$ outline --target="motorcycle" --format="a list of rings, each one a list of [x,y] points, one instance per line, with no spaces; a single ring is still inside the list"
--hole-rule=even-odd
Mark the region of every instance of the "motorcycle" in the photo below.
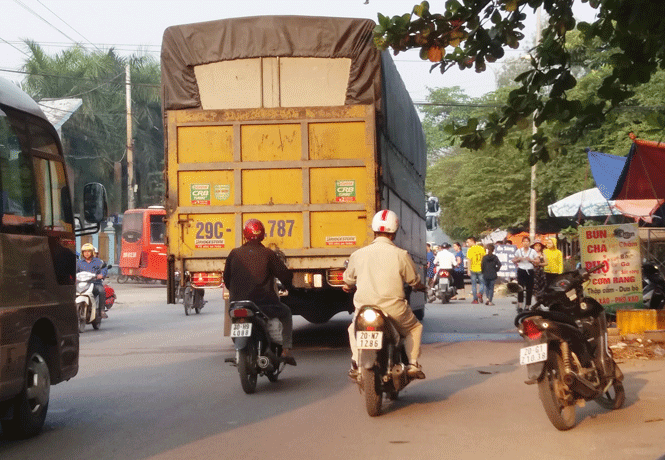
[[[642,265],[643,287],[643,302],[646,308],[651,309],[662,310],[665,305],[665,282],[658,268],[658,266],[652,263],[646,263]]]
[[[76,274],[76,304],[78,315],[79,324],[78,328],[80,333],[85,331],[86,324],[91,324],[96,331],[100,328],[102,319],[97,310],[98,301],[93,291],[94,286],[94,282],[97,276],[96,274],[89,272],[80,272]]]
[[[515,325],[528,346],[520,349],[520,364],[526,365],[529,379],[525,383],[538,385],[540,399],[550,422],[561,431],[571,429],[576,424],[575,411],[576,405],[583,407],[586,401],[594,400],[602,407],[608,409],[619,409],[625,401],[625,393],[623,385],[623,374],[614,360],[607,342],[607,322],[605,310],[597,300],[583,295],[583,286],[593,272],[601,268],[602,264],[590,270],[580,269],[560,275],[546,288],[542,297],[528,310],[518,314],[515,319]],[[511,292],[515,293],[522,289],[517,283],[511,282],[507,285]]]
[[[255,393],[258,376],[266,376],[270,382],[276,382],[285,365],[284,359],[280,358],[282,351],[282,323],[276,318],[269,318],[254,302],[247,300],[230,302],[229,315],[231,319],[231,334],[236,352],[235,358],[227,358],[225,361],[237,367],[239,372],[241,385],[244,392],[250,394]]]
[[[409,363],[404,344],[404,338],[400,336],[393,320],[377,307],[373,306],[364,306],[359,311],[355,319],[356,342],[359,354],[358,367],[360,371],[356,380],[360,390],[364,394],[366,409],[369,415],[373,417],[381,414],[383,396],[384,392],[390,400],[396,400],[400,391],[408,385],[414,378],[424,378],[424,374],[419,377],[411,377],[406,373]]]
[[[448,303],[450,299],[456,296],[457,292],[455,286],[453,285],[452,270],[446,269],[437,269],[432,289],[433,291],[432,296],[429,297],[431,301],[438,299],[443,303]]]
[[[107,311],[111,309],[114,304],[117,297],[113,288],[107,284],[104,287],[106,295],[105,306],[105,311]]]
[[[182,296],[184,309],[186,316],[187,316],[194,310],[196,314],[199,314],[206,302],[203,298],[204,296],[204,290],[199,288],[195,288],[188,282],[186,286],[182,292]]]

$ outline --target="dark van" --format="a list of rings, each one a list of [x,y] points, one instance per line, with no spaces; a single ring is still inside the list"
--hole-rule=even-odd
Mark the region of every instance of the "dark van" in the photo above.
[[[35,102],[12,83],[0,78],[0,417],[3,435],[18,438],[35,435],[41,430],[46,416],[49,400],[50,386],[74,377],[78,370],[79,348],[78,322],[75,304],[75,223],[62,148],[58,134]],[[105,192],[101,184],[86,184],[84,195],[86,220],[97,226],[79,229],[81,234],[98,230],[106,214]]]

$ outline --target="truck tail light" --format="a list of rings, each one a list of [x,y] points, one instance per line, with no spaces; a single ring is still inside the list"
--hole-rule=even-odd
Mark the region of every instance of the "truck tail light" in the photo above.
[[[343,277],[344,269],[332,269],[327,271],[327,281],[330,286],[344,286]]]
[[[196,272],[191,274],[191,283],[196,287],[221,287],[222,283],[222,274],[218,272]]]

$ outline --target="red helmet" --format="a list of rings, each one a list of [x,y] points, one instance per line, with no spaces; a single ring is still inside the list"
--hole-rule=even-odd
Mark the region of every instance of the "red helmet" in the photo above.
[[[258,241],[262,241],[265,236],[265,228],[261,221],[257,219],[249,219],[245,224],[243,230],[243,235],[246,240],[250,241],[254,240]]]

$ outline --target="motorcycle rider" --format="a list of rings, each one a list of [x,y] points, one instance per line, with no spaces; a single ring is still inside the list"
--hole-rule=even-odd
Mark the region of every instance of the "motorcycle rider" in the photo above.
[[[96,278],[93,282],[93,293],[98,298],[97,313],[101,318],[107,318],[104,308],[106,301],[106,295],[105,288],[103,284],[103,280],[107,275],[107,270],[102,260],[94,256],[95,247],[90,243],[85,243],[81,248],[81,257],[76,264],[76,273],[83,272],[88,272],[96,274]]]
[[[353,301],[355,306],[354,319],[362,305],[375,305],[394,320],[401,335],[405,337],[405,347],[409,362],[407,373],[411,378],[426,378],[418,362],[423,327],[409,307],[405,295],[403,284],[407,282],[414,290],[427,291],[426,287],[422,282],[414,263],[407,251],[398,247],[393,243],[399,226],[399,219],[393,211],[381,210],[372,219],[372,229],[376,238],[371,244],[354,252],[349,259],[348,265],[343,275],[344,291],[349,292],[356,288]],[[358,353],[355,334],[355,324],[353,320],[348,330],[352,354],[352,367],[348,375],[354,379],[358,376]]]
[[[277,294],[275,278],[287,288],[291,286],[293,275],[280,258],[276,252],[264,246],[261,242],[265,236],[265,227],[259,219],[250,219],[244,224],[243,235],[246,241],[242,246],[232,249],[226,260],[223,277],[224,283],[229,292],[229,301],[251,300],[268,316],[278,318],[283,327],[282,333],[283,341],[282,358],[286,364],[296,365],[295,359],[291,356],[292,342],[292,313],[288,306],[280,302]]]

